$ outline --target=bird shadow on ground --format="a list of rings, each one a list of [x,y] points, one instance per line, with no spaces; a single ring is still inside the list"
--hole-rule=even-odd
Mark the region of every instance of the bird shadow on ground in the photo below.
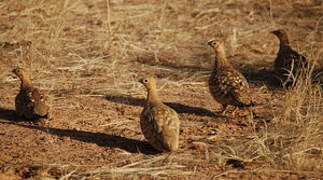
[[[16,112],[16,111],[3,108],[0,107],[0,119],[3,119],[8,120],[14,122],[22,122],[27,121],[23,118],[19,117],[17,113]]]
[[[20,117],[17,113],[16,111],[12,110],[5,109],[0,107],[0,119],[8,120],[12,122],[26,122],[35,124],[40,123],[42,123],[42,118],[32,120],[24,118],[25,117]]]
[[[242,68],[242,66],[237,67],[238,70],[245,76],[248,81],[255,82],[262,82],[268,86],[274,88],[279,88],[282,86],[281,82],[273,71],[265,69],[265,68],[260,69],[256,69],[254,65],[245,64]]]
[[[165,104],[170,107],[174,109],[177,113],[183,113],[194,114],[200,116],[206,116],[213,117],[215,116],[214,113],[206,109],[198,107],[193,107],[176,103],[172,103],[166,102]],[[123,96],[106,95],[105,98],[107,100],[113,102],[121,103],[129,105],[138,106],[144,106],[145,100],[143,99],[131,97]]]
[[[261,81],[265,83],[267,85],[273,88],[282,88],[283,86],[283,84],[274,72],[266,69],[257,70],[253,67],[250,65],[244,65],[246,66],[242,68],[238,68],[245,76],[249,81]],[[317,68],[316,70],[315,68],[311,74],[311,79],[313,84],[318,84],[322,86],[323,84],[323,68]]]
[[[194,65],[182,65],[177,62],[178,63],[173,63],[167,60],[172,58],[163,57],[159,57],[159,58],[158,62],[153,55],[144,55],[146,56],[141,56],[137,57],[136,61],[142,64],[144,64],[152,66],[157,66],[161,67],[174,69],[178,70],[189,71],[210,71],[211,69],[212,68],[207,68]],[[202,54],[201,56],[203,57],[205,56],[209,57],[209,55],[207,54]],[[195,57],[199,57],[200,56],[195,56]],[[194,57],[192,58],[193,60],[194,58]]]
[[[119,148],[131,153],[142,153],[148,155],[158,154],[161,153],[153,148],[149,143],[124,137],[102,133],[96,133],[84,131],[80,131],[71,129],[62,129],[49,127],[45,127],[34,125],[28,125],[19,123],[11,122],[0,122],[0,123],[5,124],[12,124],[26,128],[38,130],[54,135],[61,137],[69,137],[76,140],[88,143],[94,143],[100,146],[114,148]]]

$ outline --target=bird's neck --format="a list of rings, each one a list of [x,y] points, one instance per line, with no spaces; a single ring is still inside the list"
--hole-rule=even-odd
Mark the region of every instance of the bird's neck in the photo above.
[[[22,78],[21,79],[21,88],[24,89],[32,86],[32,84],[29,78],[24,77]]]
[[[288,41],[287,43],[285,42],[280,42],[280,44],[279,53],[283,53],[284,54],[286,52],[290,51],[290,47]]]
[[[280,47],[285,47],[289,46],[289,40],[285,37],[281,37],[280,42]]]
[[[213,68],[215,72],[217,72],[216,69],[217,71],[218,65],[218,57],[216,56],[214,61]]]
[[[157,91],[154,89],[149,89],[148,91],[147,100],[147,104],[150,105],[156,105],[161,103],[161,102],[158,95]]]
[[[231,66],[226,57],[225,52],[223,48],[220,48],[216,50],[216,56],[214,64],[214,68],[216,69],[222,67],[227,67]]]

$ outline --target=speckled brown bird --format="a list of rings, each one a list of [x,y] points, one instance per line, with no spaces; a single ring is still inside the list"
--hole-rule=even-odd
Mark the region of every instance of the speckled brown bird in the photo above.
[[[162,102],[159,98],[158,94],[156,90],[156,84],[154,78],[148,77],[149,78],[144,78],[139,81],[144,85],[147,90],[147,97],[145,105],[143,110],[141,114],[140,121],[141,129],[145,137],[152,146],[156,149],[160,151],[174,151],[178,150],[179,144],[179,130],[180,122],[177,114],[175,110],[169,107]]]
[[[279,30],[272,31],[273,34],[277,36],[280,42],[280,47],[276,58],[274,62],[274,66],[275,72],[280,79],[281,81],[285,82],[292,81],[291,74],[295,79],[297,72],[299,72],[308,66],[308,63],[305,57],[299,54],[294,50],[291,48],[289,42],[287,34],[284,30],[279,29]]]
[[[247,107],[254,106],[251,96],[248,82],[244,76],[230,64],[226,57],[224,47],[220,42],[213,40],[208,41],[208,45],[214,50],[216,55],[215,59],[214,66],[211,76],[209,79],[209,89],[211,94],[216,101],[223,105],[222,115],[226,115],[227,106],[230,105],[237,107],[233,112],[233,117],[236,110],[240,107]]]
[[[33,87],[31,81],[28,76],[24,69],[20,68],[17,68],[12,71],[20,80],[21,81],[20,90],[18,94],[15,99],[15,103],[16,111],[17,112],[19,116],[24,117],[30,120],[37,120],[40,118],[47,118],[49,115],[49,108],[46,104],[46,99],[45,95],[36,88]]]

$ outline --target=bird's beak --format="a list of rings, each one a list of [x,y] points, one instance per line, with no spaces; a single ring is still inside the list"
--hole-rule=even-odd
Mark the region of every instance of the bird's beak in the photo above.
[[[16,74],[15,73],[14,69],[12,70],[10,70],[8,71],[9,75],[8,76],[14,80],[17,80],[18,78]]]
[[[275,31],[271,31],[271,33],[276,35],[278,32],[277,30],[273,30]]]

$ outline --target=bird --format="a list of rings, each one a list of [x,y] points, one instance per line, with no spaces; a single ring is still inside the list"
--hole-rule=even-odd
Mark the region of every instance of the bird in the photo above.
[[[215,40],[211,40],[207,43],[214,51],[216,56],[215,57],[214,66],[210,77],[208,83],[210,92],[215,101],[223,105],[222,115],[225,116],[229,105],[236,107],[233,112],[232,112],[235,117],[235,111],[239,109],[239,107],[245,107],[250,108],[254,106],[251,95],[249,85],[246,79],[243,74],[234,68],[227,59],[226,56],[224,46],[220,41]],[[256,114],[251,110],[254,116]]]
[[[306,57],[305,57],[297,52],[291,48],[286,31],[282,29],[277,29],[279,30],[271,31],[272,35],[273,33],[279,39],[280,43],[280,47],[276,58],[274,62],[274,70],[276,74],[282,82],[291,84],[289,83],[292,79],[289,77],[293,76],[293,78],[297,77],[297,73],[301,72],[302,69],[307,68],[308,64]]]
[[[23,117],[30,120],[38,120],[41,118],[49,118],[49,106],[45,104],[47,103],[47,99],[45,95],[40,91],[36,88],[32,86],[31,80],[29,79],[28,75],[24,69],[22,68],[16,68],[11,71],[21,80],[19,81],[21,81],[19,93],[16,95],[15,100],[15,106],[17,114],[21,117]]]
[[[140,124],[142,132],[144,136],[153,147],[159,151],[166,152],[172,152],[178,150],[179,146],[179,135],[180,121],[177,112],[173,109],[164,104],[160,99],[156,90],[156,83],[155,78],[151,77],[144,77],[138,81],[143,84],[147,91],[147,97],[145,103],[144,108],[141,113],[140,118]]]

